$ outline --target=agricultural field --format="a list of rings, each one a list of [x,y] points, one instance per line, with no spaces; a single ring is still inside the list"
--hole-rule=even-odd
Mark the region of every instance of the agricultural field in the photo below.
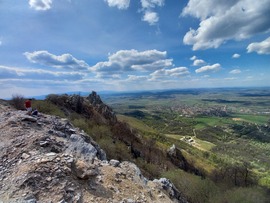
[[[228,163],[246,163],[257,176],[259,184],[270,188],[270,92],[269,88],[220,88],[218,89],[195,89],[128,93],[107,95],[102,96],[103,100],[114,109],[117,115],[119,120],[124,121],[144,134],[156,138],[157,141],[166,140],[168,145],[174,143],[186,152],[186,156],[197,161],[199,165],[209,171]]]

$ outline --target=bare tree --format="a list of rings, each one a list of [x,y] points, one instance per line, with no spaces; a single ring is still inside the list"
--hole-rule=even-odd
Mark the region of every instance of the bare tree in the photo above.
[[[24,104],[24,100],[25,100],[23,96],[19,94],[16,94],[12,95],[11,103],[15,108],[19,110],[23,110],[25,109]]]

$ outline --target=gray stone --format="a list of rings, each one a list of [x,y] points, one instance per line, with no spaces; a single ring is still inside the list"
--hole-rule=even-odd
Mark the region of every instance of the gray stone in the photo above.
[[[36,203],[37,202],[36,199],[31,199],[29,200],[28,200],[24,203]]]
[[[48,133],[49,134],[54,134],[54,131],[53,130],[49,130]]]
[[[93,162],[94,158],[96,157],[97,151],[95,147],[89,143],[85,142],[83,138],[79,135],[75,134],[72,134],[70,137],[70,142],[68,147],[66,150],[67,153],[71,153],[74,156],[78,158],[81,158],[87,161]]]
[[[45,147],[49,145],[49,142],[47,141],[40,141],[40,143],[39,143],[41,147]]]
[[[153,182],[159,183],[165,191],[169,194],[171,199],[175,199],[182,203],[187,203],[186,199],[183,198],[183,196],[177,189],[169,179],[165,178],[159,178],[161,179],[156,180],[158,179],[153,180]]]
[[[109,164],[115,167],[118,167],[120,165],[120,161],[112,159],[113,160],[110,160]]]
[[[37,122],[37,118],[30,116],[26,115],[23,115],[21,119],[23,121]]]
[[[56,134],[54,135],[57,135],[59,137],[64,137],[65,138],[66,137],[65,133],[61,132],[62,131],[58,131],[54,133]]]
[[[169,148],[168,153],[171,157],[172,156],[176,154],[176,148],[174,144],[173,143],[172,147]]]
[[[30,157],[30,155],[26,153],[23,153],[21,156],[22,159],[26,159]]]
[[[45,156],[56,156],[56,153],[52,152],[48,153],[46,153]]]
[[[63,199],[58,202],[59,203],[68,203]]]
[[[88,179],[92,177],[97,176],[99,174],[96,165],[92,164],[89,164],[81,160],[77,160],[75,164],[74,162],[72,165],[72,171],[78,178],[83,179]]]

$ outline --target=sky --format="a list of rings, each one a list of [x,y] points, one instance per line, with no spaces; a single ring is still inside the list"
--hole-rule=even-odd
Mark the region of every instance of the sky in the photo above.
[[[13,95],[31,96],[78,91],[84,92],[97,91],[133,91],[193,88],[238,87],[270,87],[270,0],[225,0],[221,1],[205,0],[39,0],[0,0],[0,98],[9,98]]]

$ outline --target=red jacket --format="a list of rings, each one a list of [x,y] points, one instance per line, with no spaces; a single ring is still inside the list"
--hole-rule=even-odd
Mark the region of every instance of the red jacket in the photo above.
[[[30,100],[26,100],[25,102],[25,106],[26,108],[30,108],[31,106],[31,101]]]

